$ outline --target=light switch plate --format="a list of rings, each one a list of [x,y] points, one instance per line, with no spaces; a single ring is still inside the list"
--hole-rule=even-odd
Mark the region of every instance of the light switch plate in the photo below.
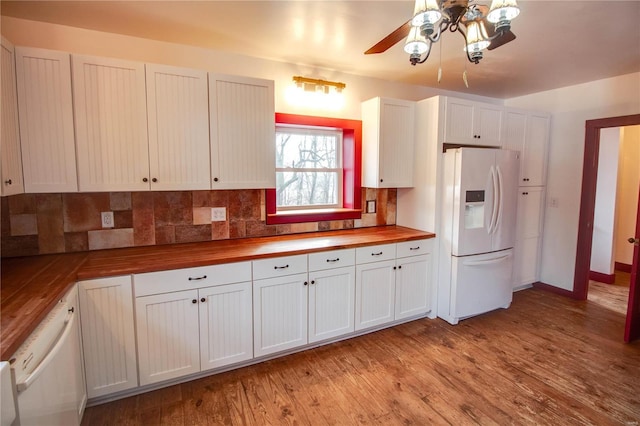
[[[102,228],[113,228],[114,226],[114,214],[111,210],[107,212],[101,212],[101,220]]]
[[[211,208],[211,220],[212,222],[221,221],[226,221],[226,208],[224,207],[213,207],[215,208]]]

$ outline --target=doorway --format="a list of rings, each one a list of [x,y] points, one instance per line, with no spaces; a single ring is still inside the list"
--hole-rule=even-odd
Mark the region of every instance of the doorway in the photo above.
[[[585,144],[581,198],[576,261],[575,268],[573,297],[583,300],[587,297],[592,245],[598,163],[600,144],[600,130],[605,128],[631,126],[640,124],[640,114],[586,121]],[[636,247],[634,251],[634,260],[631,275],[628,306],[625,327],[625,341],[630,341],[640,337],[640,289],[638,269],[638,260],[640,249]],[[640,228],[640,220],[637,220],[636,234]]]

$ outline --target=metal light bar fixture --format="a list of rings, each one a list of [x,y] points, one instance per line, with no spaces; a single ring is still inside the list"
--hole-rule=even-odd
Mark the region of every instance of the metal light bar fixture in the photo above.
[[[334,82],[320,79],[316,79],[299,76],[294,76],[292,80],[296,83],[297,87],[304,89],[306,91],[321,91],[328,94],[331,87],[334,87],[336,92],[339,93],[346,87],[346,84],[341,82]]]

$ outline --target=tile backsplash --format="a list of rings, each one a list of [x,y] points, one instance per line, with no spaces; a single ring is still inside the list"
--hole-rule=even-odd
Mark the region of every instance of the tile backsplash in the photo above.
[[[265,191],[260,189],[252,190],[85,193],[44,194],[22,194],[1,198],[0,214],[1,218],[1,257],[11,257],[53,253],[74,252],[112,248],[229,239],[375,226],[395,224],[396,216],[396,189],[362,188],[362,205],[364,211],[368,201],[376,201],[376,213],[362,213],[362,219],[274,225],[267,225],[265,221]],[[226,207],[227,221],[211,222],[211,207]],[[114,212],[114,228],[102,228],[101,212]]]

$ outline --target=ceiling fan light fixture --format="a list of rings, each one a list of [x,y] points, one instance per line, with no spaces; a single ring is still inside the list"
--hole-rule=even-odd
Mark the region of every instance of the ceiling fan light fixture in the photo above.
[[[426,39],[421,33],[419,27],[412,27],[404,47],[405,52],[411,55],[416,54],[420,56],[427,52],[429,49],[429,45],[426,40]]]
[[[502,29],[507,30],[510,28],[510,22],[519,15],[520,11],[516,0],[493,0],[487,17],[488,21],[495,24],[497,32]]]
[[[470,53],[479,52],[487,48],[490,44],[486,30],[482,22],[476,21],[472,21],[467,24],[466,41],[466,51]]]
[[[414,27],[420,27],[426,24],[430,27],[433,33],[433,25],[441,19],[442,14],[436,0],[416,0],[414,11],[414,15],[411,24]]]

